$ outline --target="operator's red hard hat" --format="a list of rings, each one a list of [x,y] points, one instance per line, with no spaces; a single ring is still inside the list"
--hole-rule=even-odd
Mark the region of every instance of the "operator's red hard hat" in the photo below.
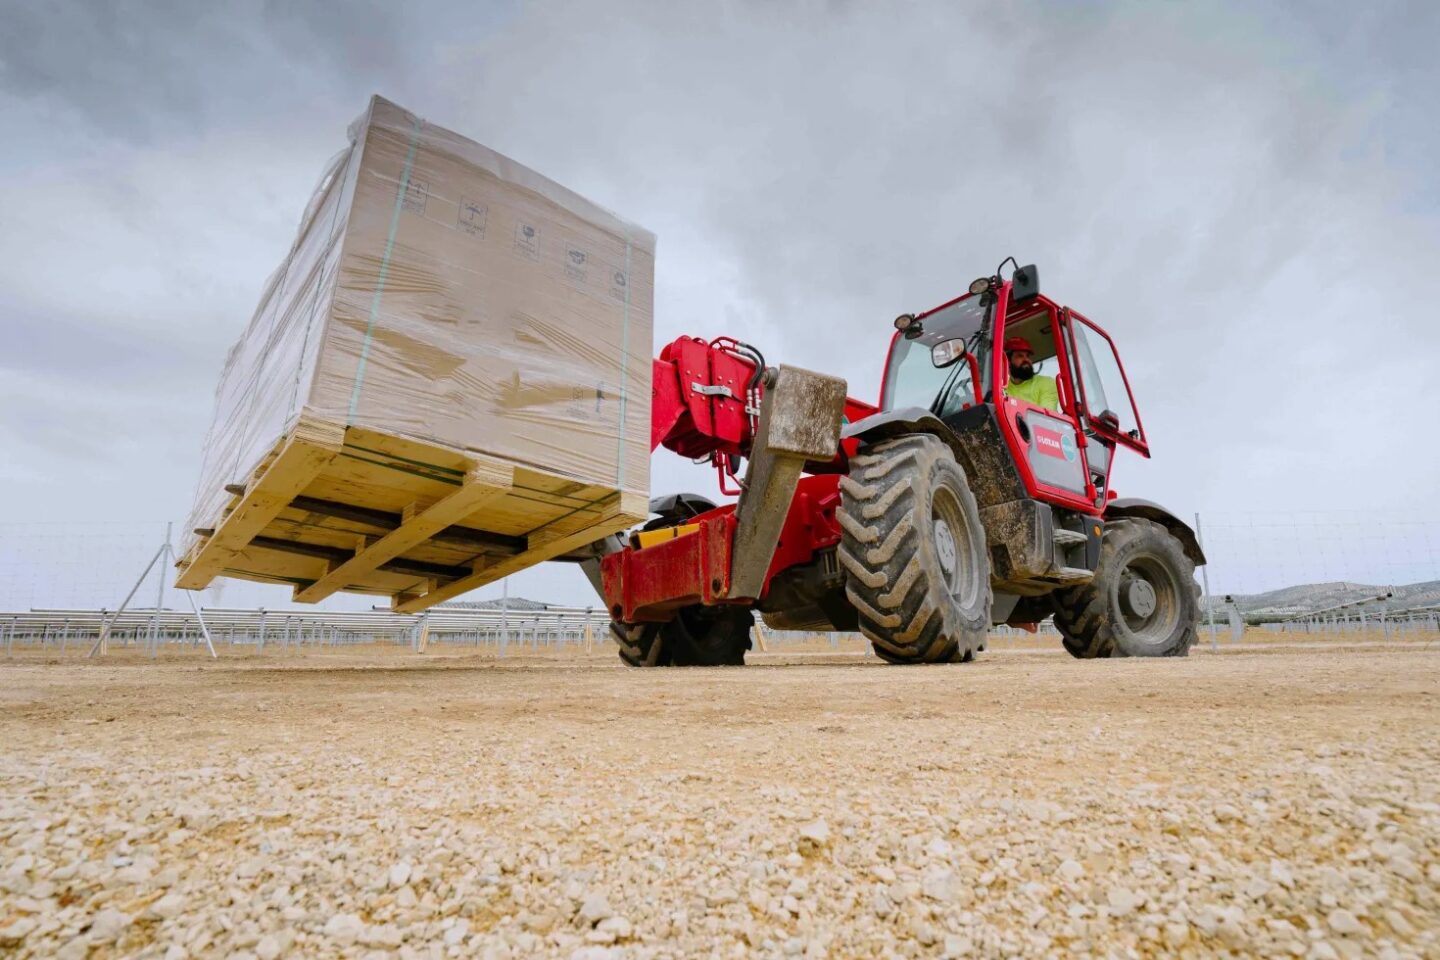
[[[1034,350],[1029,341],[1025,337],[1016,336],[1008,339],[1004,342],[1004,353],[1008,353],[1016,351],[1025,351],[1033,354]]]

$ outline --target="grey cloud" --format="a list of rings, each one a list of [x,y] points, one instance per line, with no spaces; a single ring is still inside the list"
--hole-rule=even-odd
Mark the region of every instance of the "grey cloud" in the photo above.
[[[875,396],[890,317],[941,302],[1008,254],[1039,263],[1045,288],[1108,326],[1121,342],[1157,457],[1119,466],[1121,489],[1171,502],[1181,512],[1335,506],[1355,499],[1393,508],[1417,500],[1440,476],[1440,455],[1415,441],[1418,408],[1440,406],[1440,388],[1423,372],[1440,352],[1440,327],[1428,320],[1440,289],[1431,261],[1440,239],[1440,125],[1433,124],[1440,8],[1428,3],[1166,5],[1119,0],[1104,4],[616,3],[349,5],[42,4],[0,14],[0,113],[28,118],[0,161],[11,175],[0,186],[0,322],[31,331],[48,316],[64,318],[9,359],[9,370],[53,369],[57,385],[143,381],[147,360],[172,368],[181,415],[98,452],[122,474],[149,456],[177,464],[198,454],[215,373],[287,244],[313,181],[370,92],[384,92],[437,122],[485,142],[658,232],[657,344],[683,333],[733,333],[761,344],[768,356],[845,374],[857,396]],[[135,494],[151,515],[184,513],[194,475],[181,469]],[[711,488],[711,477],[661,456],[655,485]],[[1400,411],[1376,415],[1374,394],[1401,391]],[[62,450],[46,448],[37,471],[69,470]],[[68,406],[52,428],[83,434]],[[63,370],[65,339],[86,340]],[[28,502],[46,502],[42,484],[28,485]]]
[[[276,115],[307,115],[318,101],[353,94],[353,86],[399,80],[409,74],[409,42],[423,35],[430,22],[416,6],[369,2],[338,4],[311,2],[190,3],[183,0],[54,0],[46,3],[10,5],[0,23],[0,82],[17,95],[40,98],[62,109],[74,110],[105,136],[142,142],[192,137],[209,130]]]

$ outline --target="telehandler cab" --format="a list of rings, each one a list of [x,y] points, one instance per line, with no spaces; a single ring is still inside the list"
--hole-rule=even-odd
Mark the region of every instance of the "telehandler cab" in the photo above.
[[[878,407],[847,397],[844,380],[784,365],[768,367],[758,349],[731,339],[679,338],[653,361],[652,445],[715,464],[722,494],[739,493],[736,503],[717,506],[698,494],[677,494],[651,500],[653,519],[638,530],[594,544],[583,566],[605,601],[624,662],[638,666],[743,664],[756,611],[771,629],[863,632],[879,657],[894,663],[969,661],[983,648],[991,624],[1031,625],[1049,616],[1074,657],[1185,656],[1195,640],[1200,611],[1194,569],[1205,562],[1195,533],[1171,512],[1143,499],[1117,499],[1109,484],[1114,454],[1120,446],[1149,457],[1146,435],[1113,341],[1097,324],[1041,294],[1034,265],[979,278],[961,298],[895,320]],[[1053,365],[1058,410],[1009,395],[1010,367],[1002,346],[1022,337],[1038,362]]]

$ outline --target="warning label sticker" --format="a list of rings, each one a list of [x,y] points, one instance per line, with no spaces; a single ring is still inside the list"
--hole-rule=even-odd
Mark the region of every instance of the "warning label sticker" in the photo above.
[[[588,256],[584,251],[572,246],[568,248],[564,268],[566,276],[572,281],[583,282],[587,275],[587,264]]]
[[[488,214],[488,207],[483,203],[474,199],[462,197],[457,218],[457,225],[464,232],[478,239],[484,239]]]
[[[540,237],[538,228],[533,224],[521,221],[516,224],[514,239],[514,250],[521,255],[533,260],[539,260],[539,241]]]
[[[428,185],[426,181],[416,179],[412,177],[406,184],[403,201],[403,206],[406,211],[423,215],[428,201]]]

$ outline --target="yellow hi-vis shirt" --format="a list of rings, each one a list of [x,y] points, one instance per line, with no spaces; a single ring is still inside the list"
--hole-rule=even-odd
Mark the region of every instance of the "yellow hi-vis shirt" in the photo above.
[[[1022,382],[1011,379],[1005,390],[1006,394],[1047,409],[1058,414],[1060,407],[1055,378],[1044,375],[1035,375],[1031,379]]]

